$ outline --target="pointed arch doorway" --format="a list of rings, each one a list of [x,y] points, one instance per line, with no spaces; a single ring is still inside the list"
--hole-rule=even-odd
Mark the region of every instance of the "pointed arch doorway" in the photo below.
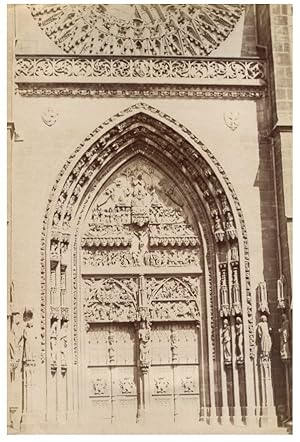
[[[92,414],[105,421],[151,421],[178,422],[188,420],[200,421],[200,408],[204,406],[204,398],[199,389],[204,390],[205,368],[200,360],[207,350],[200,347],[202,329],[201,320],[205,322],[205,294],[205,283],[203,278],[204,256],[202,243],[191,208],[176,184],[153,163],[141,155],[137,155],[112,175],[101,189],[88,212],[81,240],[81,265],[83,302],[83,315],[86,325],[86,338],[84,344],[88,374],[90,380],[87,408],[95,408]]]
[[[156,118],[157,110],[144,105],[142,111],[134,107],[121,115],[108,127],[104,125],[76,150],[62,171],[61,178],[54,188],[46,218],[47,234],[42,244],[42,261],[45,265],[45,279],[42,273],[42,326],[46,331],[41,355],[45,363],[48,395],[47,414],[49,420],[73,420],[100,426],[108,424],[163,421],[167,429],[176,423],[244,422],[254,417],[256,404],[253,374],[254,341],[247,236],[241,210],[235,194],[223,170],[211,153],[186,130],[175,130],[175,122],[170,117]],[[55,357],[55,343],[61,342],[60,358]],[[240,332],[239,341],[236,332],[238,324]]]

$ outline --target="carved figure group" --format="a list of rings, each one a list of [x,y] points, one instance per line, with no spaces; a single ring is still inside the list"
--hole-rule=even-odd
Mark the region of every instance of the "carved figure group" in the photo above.
[[[171,266],[184,266],[195,265],[199,266],[199,250],[165,250],[145,251],[142,253],[138,253],[125,250],[120,250],[114,251],[110,250],[104,251],[99,250],[83,249],[83,264],[94,266],[120,266],[122,267],[133,266],[133,267],[142,265],[158,267]]]

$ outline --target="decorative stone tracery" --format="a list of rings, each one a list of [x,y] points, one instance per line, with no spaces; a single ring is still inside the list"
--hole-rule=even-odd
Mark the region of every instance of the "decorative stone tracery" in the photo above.
[[[82,54],[145,55],[183,55],[196,56],[207,55],[224,41],[234,28],[242,13],[244,7],[240,5],[148,5],[33,5],[29,6],[32,15],[46,35],[67,53],[74,54]]]
[[[215,311],[217,293],[211,275],[219,275],[215,262],[215,253],[223,248],[233,261],[227,263],[227,272],[232,271],[228,293],[229,306],[233,308],[236,300],[240,304],[241,310],[229,309],[227,316],[247,313],[242,331],[243,341],[239,340],[239,349],[243,349],[243,355],[239,354],[241,365],[245,357],[251,356],[252,311],[247,260],[247,249],[239,240],[239,226],[235,215],[237,207],[231,206],[236,198],[224,191],[224,185],[216,175],[213,162],[205,160],[189,143],[197,141],[192,135],[190,142],[146,113],[140,113],[118,124],[92,142],[72,169],[64,184],[54,188],[57,195],[57,203],[51,211],[51,241],[60,244],[51,258],[56,267],[63,256],[71,253],[71,268],[65,268],[67,272],[71,271],[72,300],[65,287],[67,303],[72,308],[72,324],[74,363],[78,362],[78,301],[84,303],[84,316],[88,327],[99,322],[124,321],[139,323],[139,337],[141,346],[145,348],[141,356],[141,368],[146,374],[150,363],[146,335],[151,334],[151,322],[187,320],[201,325],[201,315],[208,315],[203,310],[204,302],[198,279],[203,272],[203,240],[210,244],[207,256],[209,264],[205,289],[208,293],[210,324],[209,337],[213,351],[212,360],[219,348],[215,333],[216,321]],[[122,186],[118,185],[118,174],[107,180],[104,186],[99,184],[99,171],[106,173],[106,167],[118,153],[120,163],[127,159],[128,166],[124,167],[118,172],[122,179]],[[180,190],[156,171],[161,169],[154,160],[152,167],[150,157],[160,162],[163,171],[175,164],[181,164],[178,173],[182,178]],[[102,278],[87,275],[103,272],[108,266],[113,274],[113,259],[117,266],[122,258],[124,271],[138,275],[136,284],[131,276]],[[199,235],[198,227],[195,223],[195,213],[189,214],[183,195],[196,207],[203,207],[196,214],[203,229],[203,236]],[[240,255],[246,251],[246,300],[240,289],[242,261]],[[166,268],[177,276],[156,277],[155,267]],[[109,360],[114,364],[114,339],[112,334],[109,338]],[[217,238],[215,225],[216,213],[225,236]],[[87,290],[85,296],[78,281],[78,264],[83,272],[83,286]],[[172,339],[173,360],[176,360],[176,339]],[[202,146],[204,155],[210,157],[206,148]],[[107,263],[98,262],[109,256]],[[220,173],[225,177],[223,169],[218,165]],[[71,236],[71,227],[75,234],[75,240]],[[181,233],[176,235],[175,225]],[[240,218],[242,231],[245,226]],[[146,276],[140,276],[146,268]],[[82,249],[81,259],[77,252]],[[151,166],[156,172],[151,175]],[[152,108],[145,107],[150,114]]]

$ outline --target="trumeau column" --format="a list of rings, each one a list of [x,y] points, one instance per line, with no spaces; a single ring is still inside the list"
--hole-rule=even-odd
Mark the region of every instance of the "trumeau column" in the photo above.
[[[150,366],[151,330],[151,324],[149,320],[149,310],[146,293],[144,275],[140,275],[139,280],[139,306],[140,304],[139,313],[139,322],[137,326],[138,330],[138,340],[139,346],[138,354],[139,384],[138,395],[139,393],[138,404],[137,421],[141,423],[147,422],[147,414],[149,413],[150,397],[148,374]]]

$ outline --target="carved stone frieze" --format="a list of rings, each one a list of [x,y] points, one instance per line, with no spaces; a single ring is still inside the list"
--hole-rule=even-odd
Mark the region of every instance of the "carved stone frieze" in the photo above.
[[[199,240],[196,235],[192,232],[190,228],[183,224],[175,224],[170,226],[168,225],[155,225],[151,227],[150,232],[150,246],[187,246],[195,246],[199,245]]]
[[[228,37],[240,18],[243,10],[243,5],[178,5],[174,4],[110,5],[81,5],[77,4],[61,5],[29,5],[30,12],[42,30],[65,52],[71,54],[96,54],[164,56],[203,56],[207,55]],[[143,76],[143,64],[139,65],[139,58],[136,62],[137,74]],[[121,70],[126,72],[127,68],[124,62],[119,64]],[[98,67],[99,73],[104,68]]]
[[[148,300],[151,305],[150,310],[151,316],[151,320],[199,320],[200,316],[199,307],[199,298],[200,294],[199,289],[199,282],[198,278],[188,277],[182,277],[181,279],[177,278],[157,279],[155,278],[147,279],[146,286]]]
[[[150,84],[157,84],[164,80],[174,85],[180,80],[192,85],[209,85],[213,83],[214,87],[218,86],[260,86],[265,84],[266,80],[265,65],[263,61],[250,59],[203,59],[193,60],[181,58],[177,59],[162,59],[146,58],[139,60],[129,57],[125,57],[121,60],[104,57],[98,58],[53,56],[49,57],[17,56],[16,61],[16,81],[21,87],[27,83],[64,83],[68,84],[85,82],[94,83],[102,79],[115,84],[122,78],[132,79],[136,84],[146,82]],[[143,72],[140,76],[136,70],[143,65]],[[101,95],[96,93],[86,92],[87,95]],[[77,85],[74,90],[79,90]],[[42,89],[46,87],[42,85]]]
[[[167,266],[180,268],[184,267],[195,266],[200,270],[200,259],[198,250],[180,250],[176,249],[172,250],[154,250],[146,251],[144,255],[143,260],[137,259],[137,255],[133,252],[126,250],[107,250],[103,251],[98,249],[94,251],[86,248],[82,252],[82,264],[98,267],[111,267],[115,266],[116,268],[123,267],[140,267],[141,265],[153,267],[158,267],[158,268]]]
[[[122,279],[106,278],[96,280],[93,278],[84,280],[86,295],[84,303],[84,316],[87,323],[99,322],[122,321],[135,321],[137,317],[137,284],[133,278]]]
[[[127,85],[126,88],[122,88],[118,85],[110,84],[98,86],[96,87],[92,84],[87,87],[83,82],[79,87],[77,83],[67,85],[62,87],[54,83],[48,83],[47,86],[21,82],[16,89],[16,93],[25,97],[37,96],[42,97],[47,97],[51,96],[58,97],[77,96],[89,98],[94,97],[108,98],[121,97],[129,98],[132,97],[136,98],[141,97],[162,98],[171,97],[179,99],[182,98],[197,99],[201,98],[208,99],[228,99],[232,100],[249,99],[258,99],[263,97],[266,92],[264,88],[250,85],[251,86],[209,86],[205,85],[201,86],[195,85],[186,86],[174,84],[167,87],[156,85]],[[88,174],[93,171],[89,170]]]

